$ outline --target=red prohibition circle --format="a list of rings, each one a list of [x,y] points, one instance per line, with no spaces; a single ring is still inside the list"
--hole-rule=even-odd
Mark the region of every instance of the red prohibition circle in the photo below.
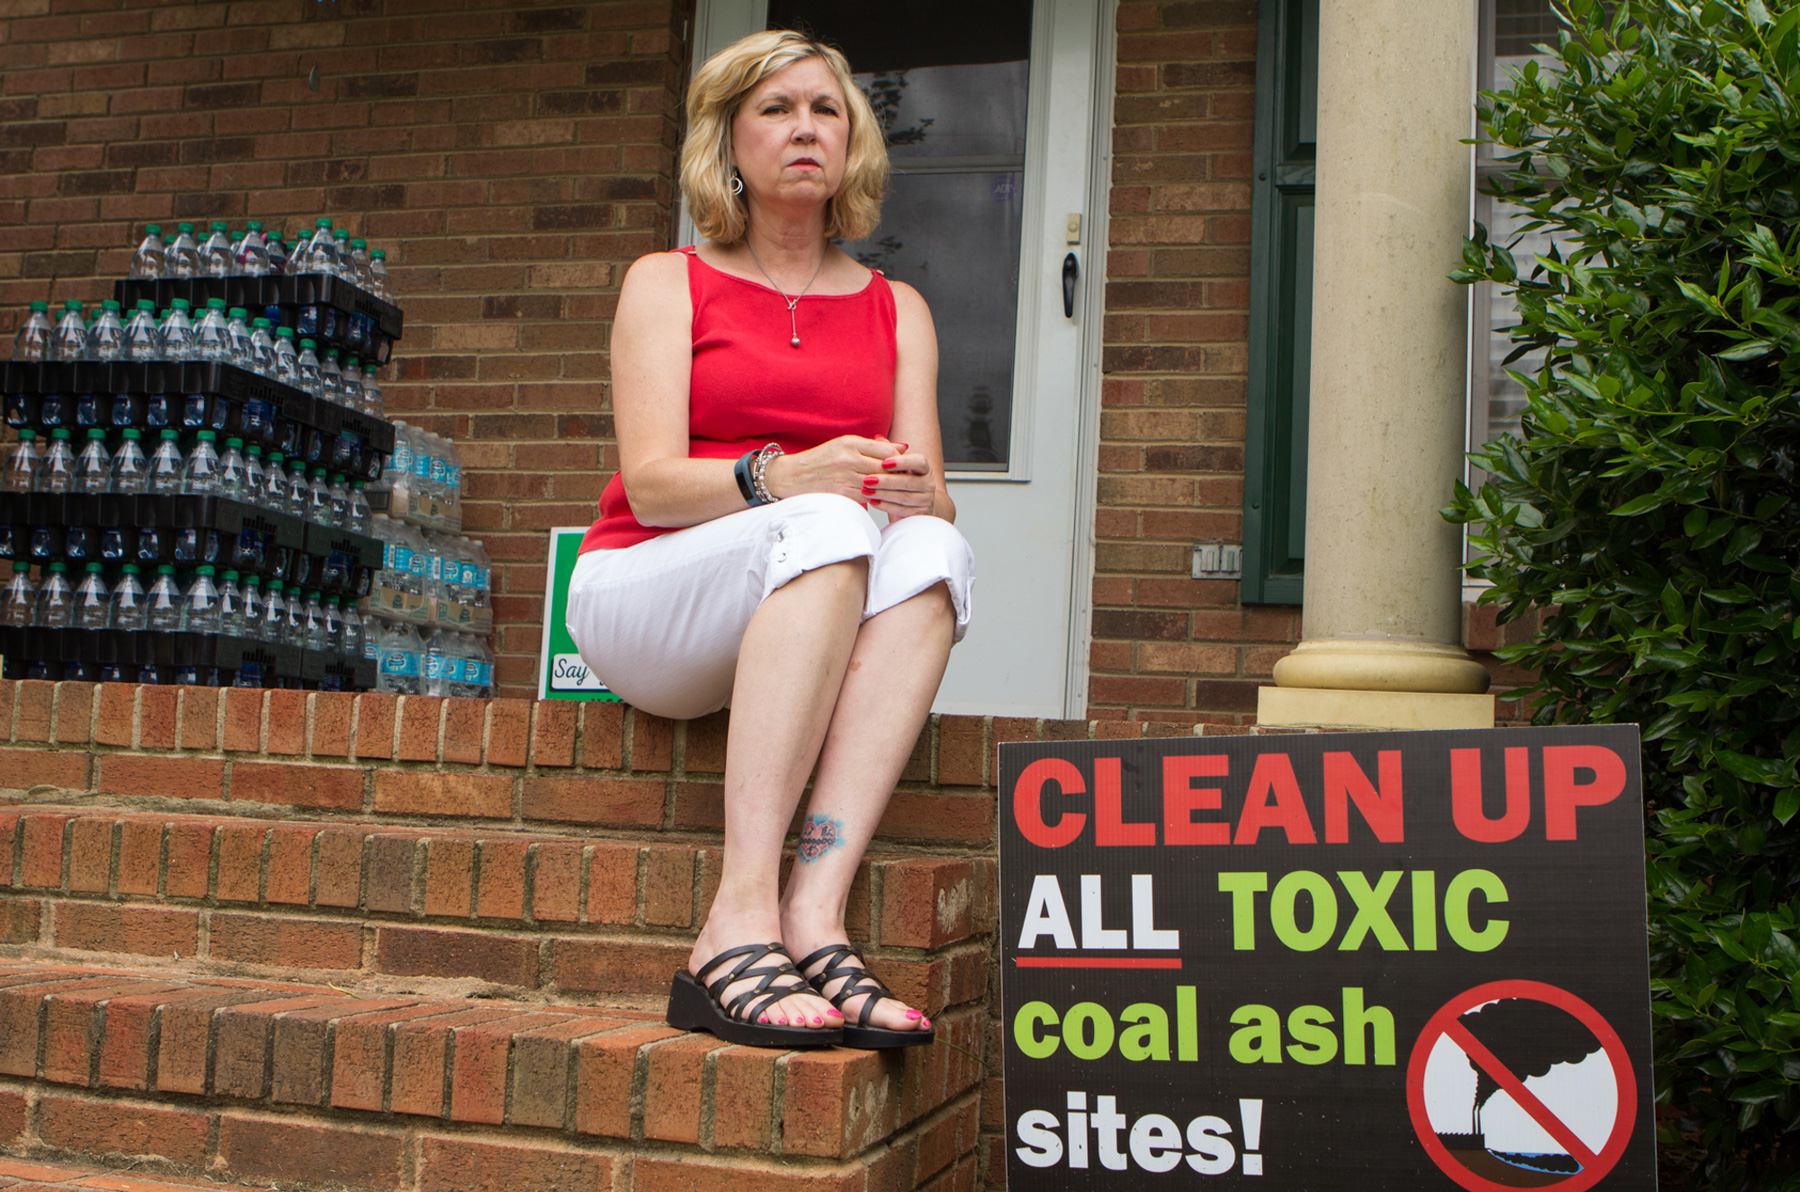
[[[1618,1094],[1618,1102],[1611,1134],[1593,1162],[1565,1180],[1548,1186],[1558,1192],[1585,1192],[1610,1172],[1622,1156],[1633,1132],[1637,1105],[1636,1077],[1622,1039],[1606,1020],[1586,1002],[1559,987],[1529,980],[1506,980],[1477,986],[1453,998],[1425,1024],[1413,1049],[1407,1072],[1407,1102],[1414,1129],[1428,1155],[1442,1171],[1468,1192],[1518,1192],[1515,1188],[1481,1177],[1460,1164],[1439,1139],[1430,1122],[1424,1100],[1424,1076],[1431,1052],[1451,1024],[1475,1006],[1508,998],[1525,998],[1546,1003],[1569,1013],[1590,1030],[1601,1045],[1611,1065]]]

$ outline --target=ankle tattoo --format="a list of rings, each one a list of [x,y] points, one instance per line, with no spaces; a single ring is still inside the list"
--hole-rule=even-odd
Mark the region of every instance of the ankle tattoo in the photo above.
[[[843,846],[843,826],[841,821],[821,815],[810,815],[803,821],[797,852],[797,859],[805,864],[819,860],[829,853]]]

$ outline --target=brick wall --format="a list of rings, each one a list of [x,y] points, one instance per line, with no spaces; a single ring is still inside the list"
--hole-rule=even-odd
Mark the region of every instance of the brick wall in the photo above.
[[[566,0],[555,4],[474,0],[151,0],[4,0],[0,17],[0,334],[10,335],[30,300],[109,297],[145,222],[259,219],[292,230],[323,214],[389,252],[408,327],[383,384],[390,413],[456,439],[466,466],[465,532],[482,540],[496,561],[498,682],[512,695],[533,690],[544,583],[544,529],[591,522],[612,435],[605,390],[607,322],[625,264],[669,243],[677,99],[686,62],[690,0]]]
[[[1189,579],[1191,547],[1197,541],[1241,542],[1247,365],[1256,25],[1255,0],[1183,0],[1179,2],[1127,2],[1120,6],[1101,428],[1089,715],[1222,724],[1240,723],[1255,709],[1257,685],[1267,682],[1274,662],[1299,638],[1298,609],[1239,605],[1236,582]]]

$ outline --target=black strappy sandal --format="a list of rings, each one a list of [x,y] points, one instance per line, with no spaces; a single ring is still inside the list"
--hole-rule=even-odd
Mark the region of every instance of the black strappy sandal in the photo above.
[[[846,1019],[842,1032],[842,1043],[850,1048],[885,1049],[929,1044],[935,1040],[935,1028],[920,1030],[894,1030],[867,1025],[875,1005],[882,999],[898,1001],[881,981],[868,970],[865,958],[855,946],[845,943],[824,946],[797,963],[797,967],[803,972],[822,959],[826,965],[817,974],[806,978],[814,989],[841,1010],[848,999],[868,994],[856,1023],[852,1024]],[[825,993],[828,984],[841,979],[843,983],[835,995]],[[849,966],[846,962],[853,959],[858,967]]]
[[[700,969],[700,977],[683,970],[674,976],[665,1020],[676,1029],[706,1031],[732,1044],[784,1049],[833,1046],[843,1042],[843,1031],[833,1027],[810,1028],[763,1023],[756,1020],[767,1008],[794,994],[812,992],[811,987],[779,943],[745,945],[721,952]],[[725,990],[735,982],[758,978],[756,986],[724,1003]],[[741,956],[726,974],[702,985],[704,975]],[[779,958],[780,964],[753,967],[770,956]],[[779,985],[775,982],[786,976],[798,977],[798,983]]]

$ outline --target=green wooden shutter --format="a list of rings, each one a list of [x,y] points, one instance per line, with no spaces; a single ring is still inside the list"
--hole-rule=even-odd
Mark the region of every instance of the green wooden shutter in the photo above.
[[[1248,399],[1241,597],[1244,603],[1301,603],[1305,524],[1317,89],[1319,0],[1264,0],[1260,6],[1257,63]]]

